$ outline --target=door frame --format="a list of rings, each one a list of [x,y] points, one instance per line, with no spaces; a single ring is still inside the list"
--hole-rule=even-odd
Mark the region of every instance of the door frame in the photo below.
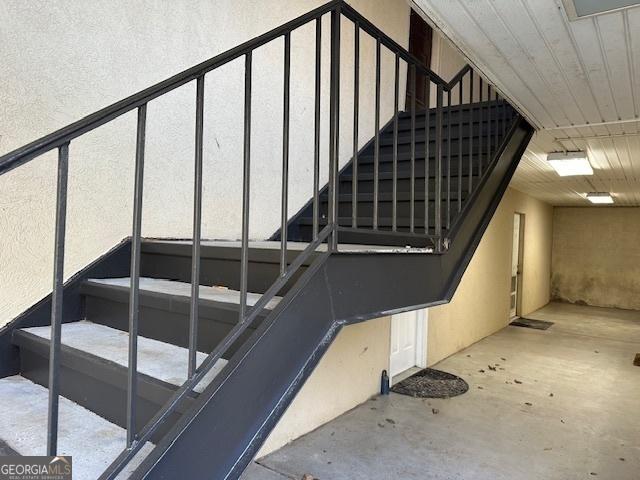
[[[428,342],[428,323],[429,313],[428,308],[422,308],[424,309],[415,310],[416,334],[416,346],[415,351],[414,366],[408,368],[410,369],[415,367],[420,368],[426,368],[427,364]],[[390,348],[389,353],[388,369],[390,385],[393,385],[395,377],[401,376],[406,370],[393,375],[391,373],[391,350],[393,338],[392,337],[393,332],[392,329],[393,315],[390,316],[389,343]]]
[[[519,216],[518,255],[517,262],[516,285],[516,293],[515,316],[510,316],[511,319],[520,317],[522,310],[523,282],[523,274],[524,264],[523,260],[524,248],[525,230],[526,214],[515,210],[513,217],[515,223],[515,217]],[[513,248],[513,227],[512,229],[512,250]],[[511,307],[510,309],[510,313],[511,315]]]

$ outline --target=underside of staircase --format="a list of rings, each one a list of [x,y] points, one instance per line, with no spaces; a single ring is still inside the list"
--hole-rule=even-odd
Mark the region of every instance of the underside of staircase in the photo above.
[[[473,71],[468,67],[448,85],[433,73],[440,97],[433,107],[418,112],[413,105],[395,115],[340,171],[333,156],[334,178],[265,242],[249,242],[243,231],[242,241],[205,241],[197,230],[193,240],[143,239],[134,219],[134,235],[62,285],[60,277],[52,295],[39,302],[0,331],[0,400],[21,407],[0,411],[0,446],[22,455],[43,455],[49,439],[43,425],[51,421],[50,390],[52,380],[55,387],[58,454],[74,456],[75,479],[112,479],[239,478],[343,326],[450,301],[534,131],[504,98],[490,94],[463,102],[463,78],[473,85]],[[343,1],[334,1],[256,40],[201,65],[110,110],[94,116],[96,126],[134,108],[139,108],[138,139],[144,139],[145,102],[195,78],[200,96],[205,73],[243,54],[250,61],[250,51],[274,38],[285,37],[297,27],[330,13],[334,38],[342,14],[370,33],[378,35],[415,69],[424,68]],[[80,135],[89,129],[84,123],[0,158],[0,175],[52,148],[59,148],[61,163],[72,131]],[[459,103],[442,105],[443,92],[459,88]],[[137,367],[132,373],[132,337]],[[196,370],[188,367],[193,354]]]

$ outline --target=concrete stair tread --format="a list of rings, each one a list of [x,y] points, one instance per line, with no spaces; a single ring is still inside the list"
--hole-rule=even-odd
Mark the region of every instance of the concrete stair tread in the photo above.
[[[59,402],[59,418],[58,451],[59,455],[71,455],[73,459],[73,478],[79,480],[92,480],[97,478],[120,453],[126,444],[126,430],[108,421],[87,409],[61,396]],[[20,455],[26,456],[45,455],[48,402],[49,390],[18,375],[0,379],[0,403],[6,407],[0,410],[0,432],[3,440]],[[149,442],[118,477],[123,479],[128,477],[153,447]]]
[[[62,324],[61,344],[107,360],[127,368],[128,364],[128,351],[129,333],[102,325],[86,321]],[[138,372],[173,385],[180,386],[187,380],[188,349],[144,337],[138,335]],[[227,360],[220,358],[194,390],[200,394],[204,389],[226,365]],[[49,340],[51,331],[49,326],[27,328],[21,331]],[[206,353],[198,352],[197,357],[198,366],[206,357]]]
[[[189,283],[164,279],[141,277],[139,285],[140,291],[144,291],[177,296],[187,297],[191,298],[191,284]],[[200,285],[199,290],[199,299],[204,300],[239,305],[240,297],[240,292],[223,286],[210,286]],[[115,286],[128,289],[130,286],[130,277],[122,277],[120,278],[90,279],[86,282],[94,284]],[[253,306],[261,298],[261,294],[248,292],[247,297],[247,302],[249,306]],[[281,300],[281,297],[276,296],[267,303],[264,309],[273,310]]]

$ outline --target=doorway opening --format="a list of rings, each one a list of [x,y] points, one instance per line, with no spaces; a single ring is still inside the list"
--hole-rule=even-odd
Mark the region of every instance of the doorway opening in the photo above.
[[[423,18],[415,11],[411,9],[410,20],[409,52],[429,68],[431,67],[432,45],[433,32],[431,26],[425,22]],[[416,109],[422,109],[426,108],[427,94],[426,83],[426,79],[424,75],[417,74],[415,90],[416,92]],[[410,109],[411,96],[414,89],[413,84],[413,80],[410,74],[407,75],[406,102],[406,110]]]
[[[514,213],[512,249],[511,274],[510,289],[510,318],[512,319],[520,316],[521,308],[522,274],[523,252],[524,230],[524,214],[518,213]]]
[[[391,384],[399,382],[419,369],[426,367],[426,339],[428,324],[428,309],[424,309],[415,311],[405,312],[391,316],[391,340],[389,374]]]

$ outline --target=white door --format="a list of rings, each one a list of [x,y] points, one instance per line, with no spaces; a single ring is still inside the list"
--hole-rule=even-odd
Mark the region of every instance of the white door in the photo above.
[[[518,298],[519,293],[521,268],[520,267],[521,251],[521,231],[522,229],[521,214],[516,213],[514,216],[513,237],[511,278],[510,297],[510,317],[513,318],[517,316]]]
[[[422,311],[413,311],[392,315],[391,324],[391,346],[390,369],[390,378],[415,366],[421,366],[424,349],[423,345],[424,341],[424,310]]]

